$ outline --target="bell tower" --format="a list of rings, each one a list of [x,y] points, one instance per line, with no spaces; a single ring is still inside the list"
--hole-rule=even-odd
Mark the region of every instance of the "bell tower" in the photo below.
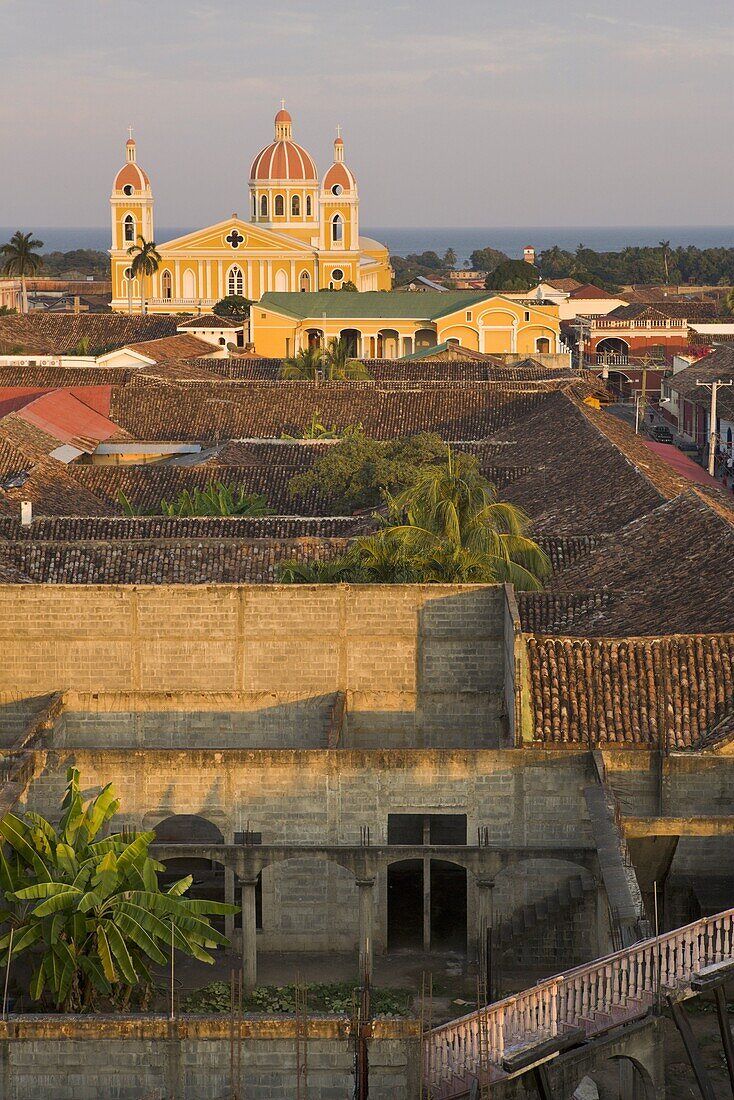
[[[149,178],[137,162],[136,144],[130,127],[125,149],[125,163],[118,172],[114,182],[110,199],[112,223],[112,250],[126,250],[142,236],[147,240],[154,240],[153,211],[153,198]]]

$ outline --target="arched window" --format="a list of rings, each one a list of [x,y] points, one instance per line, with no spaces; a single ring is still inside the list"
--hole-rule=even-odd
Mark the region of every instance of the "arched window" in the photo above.
[[[163,271],[161,278],[161,292],[164,299],[172,299],[172,279],[171,272],[167,269]]]
[[[305,270],[301,272],[299,279],[299,290],[302,292],[309,292],[311,287],[311,280],[309,272]]]
[[[309,217],[312,215],[312,199],[310,195],[306,195],[306,216]]]
[[[291,202],[291,214],[294,218],[300,216],[300,197],[297,195],[293,195]]]
[[[343,229],[344,225],[342,216],[338,213],[333,216],[331,225],[332,229],[331,237],[332,243],[341,243],[343,240]]]
[[[268,202],[267,195],[262,195],[260,201],[260,213],[261,217],[268,217]]]
[[[284,216],[284,199],[282,195],[279,194],[275,196],[274,203],[274,212],[275,216]]]
[[[133,243],[135,239],[135,220],[131,213],[125,216],[123,224],[124,226],[124,241],[127,243]]]
[[[257,215],[257,197],[253,192],[252,199],[252,216],[254,219]]]
[[[235,264],[228,272],[227,283],[227,291],[228,295],[243,295],[244,278],[242,269]]]

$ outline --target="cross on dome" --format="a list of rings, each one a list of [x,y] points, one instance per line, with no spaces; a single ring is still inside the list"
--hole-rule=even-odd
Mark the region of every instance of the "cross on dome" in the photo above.
[[[128,129],[129,140],[133,140],[133,126],[129,124]]]

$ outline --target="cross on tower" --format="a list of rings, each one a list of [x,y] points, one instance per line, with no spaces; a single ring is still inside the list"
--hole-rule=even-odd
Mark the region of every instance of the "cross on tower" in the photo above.
[[[285,99],[283,98],[281,98],[281,109],[285,109]]]
[[[132,140],[133,136],[133,127],[131,124],[128,128],[129,139]]]
[[[336,128],[337,134],[337,138],[341,138],[341,127],[338,123]]]

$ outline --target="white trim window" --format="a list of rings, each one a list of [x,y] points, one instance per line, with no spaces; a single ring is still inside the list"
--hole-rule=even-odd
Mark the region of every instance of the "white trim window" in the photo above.
[[[242,297],[244,286],[244,277],[242,269],[238,265],[234,265],[228,270],[227,281],[227,292],[228,296],[238,295]]]
[[[125,244],[130,244],[135,242],[135,220],[132,214],[128,213],[123,220],[123,239]]]
[[[344,234],[344,220],[340,213],[335,213],[331,220],[331,241],[335,244],[340,244],[343,242]]]
[[[161,274],[161,297],[167,300],[172,299],[172,276],[170,270],[166,269]]]

